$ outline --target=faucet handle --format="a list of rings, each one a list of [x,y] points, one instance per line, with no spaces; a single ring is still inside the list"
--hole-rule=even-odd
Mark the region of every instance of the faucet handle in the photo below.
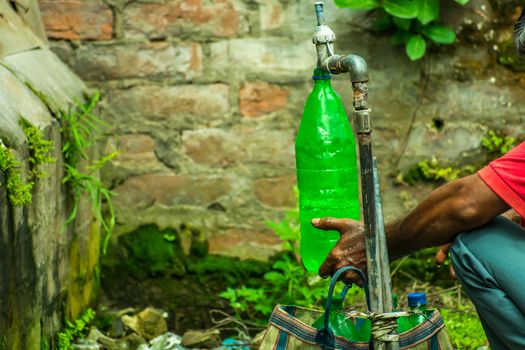
[[[317,19],[317,26],[312,36],[312,40],[314,44],[332,44],[336,38],[335,34],[330,27],[327,26],[325,21],[324,14],[324,6],[323,2],[316,2],[314,6],[315,6],[315,10]]]

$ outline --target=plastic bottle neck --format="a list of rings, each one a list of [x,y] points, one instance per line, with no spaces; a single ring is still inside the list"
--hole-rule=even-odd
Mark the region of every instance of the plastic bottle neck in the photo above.
[[[329,73],[325,72],[319,68],[316,68],[313,73],[312,77],[314,81],[314,85],[317,86],[330,86],[331,76]]]

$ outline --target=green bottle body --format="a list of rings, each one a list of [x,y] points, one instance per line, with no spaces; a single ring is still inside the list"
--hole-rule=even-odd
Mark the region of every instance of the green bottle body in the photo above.
[[[355,327],[351,320],[349,320],[344,312],[342,312],[343,299],[334,297],[330,311],[329,316],[329,326],[336,336],[340,336],[345,338],[349,340],[354,340],[356,333]],[[324,316],[320,316],[311,326],[318,330],[324,328]]]
[[[316,69],[314,76],[325,78],[315,79],[314,87],[307,100],[295,143],[296,164],[299,195],[299,205],[301,240],[301,254],[302,260],[308,271],[317,272],[319,267],[339,238],[339,233],[335,231],[325,231],[314,228],[311,224],[311,218],[329,217],[360,219],[360,209],[355,139],[340,98],[331,86],[329,76],[324,75],[320,70]]]
[[[410,293],[408,297],[409,298],[408,302],[411,310],[418,310],[422,313],[417,313],[407,316],[401,317],[397,319],[397,333],[400,334],[408,331],[416,327],[422,323],[427,319],[428,315],[426,300],[426,295],[423,293]],[[411,295],[416,295],[415,299],[411,301],[410,299]]]

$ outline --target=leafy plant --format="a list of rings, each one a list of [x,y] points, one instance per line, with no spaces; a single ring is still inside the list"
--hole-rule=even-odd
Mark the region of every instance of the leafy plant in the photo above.
[[[33,182],[24,180],[20,168],[21,164],[16,160],[10,149],[0,144],[0,171],[4,174],[6,181],[6,187],[9,201],[13,205],[18,206],[22,206],[30,204],[32,200],[31,190],[33,186]]]
[[[480,321],[475,311],[463,305],[459,310],[442,309],[440,310],[448,331],[450,337],[454,347],[456,350],[476,349],[486,344],[486,337]]]
[[[465,165],[457,168],[452,166],[444,166],[434,158],[430,160],[425,160],[418,163],[405,174],[402,174],[397,177],[396,182],[412,185],[419,181],[432,182],[447,182],[452,181],[464,176],[472,174],[479,168],[473,165]]]
[[[491,155],[498,157],[506,153],[516,146],[518,142],[517,138],[506,135],[499,133],[499,134],[492,130],[489,130],[486,136],[481,139],[483,149],[487,151]]]
[[[453,29],[440,23],[440,0],[334,0],[337,6],[359,10],[374,10],[377,15],[377,20],[371,27],[378,31],[389,31],[393,33],[391,40],[394,45],[404,44],[406,53],[411,60],[419,60],[425,55],[429,42],[438,45],[444,45],[453,44],[456,40],[456,35]],[[470,0],[454,0],[459,4],[464,5]]]
[[[62,331],[57,334],[57,350],[67,350],[71,349],[72,341],[78,338],[86,335],[88,329],[87,328],[93,320],[95,316],[95,312],[89,308],[77,319],[72,322],[66,320],[65,327]]]
[[[56,161],[53,157],[48,154],[54,149],[53,142],[49,140],[46,140],[42,132],[38,127],[34,126],[25,119],[21,117],[19,123],[27,139],[29,154],[29,158],[28,160],[32,178],[41,178],[47,175],[38,168],[42,165]]]
[[[95,145],[103,131],[108,125],[101,119],[91,113],[98,103],[100,96],[96,91],[84,104],[80,103],[68,112],[62,112],[61,116],[63,141],[62,152],[64,159],[65,175],[63,183],[70,186],[74,198],[72,210],[67,219],[66,225],[75,220],[81,195],[86,194],[90,200],[92,212],[95,217],[101,224],[106,234],[103,244],[104,253],[111,236],[115,223],[115,214],[112,202],[112,193],[96,175],[101,168],[119,154],[117,150],[98,159],[90,159],[90,151]],[[104,214],[101,203],[103,199],[106,203],[109,214],[107,218]]]

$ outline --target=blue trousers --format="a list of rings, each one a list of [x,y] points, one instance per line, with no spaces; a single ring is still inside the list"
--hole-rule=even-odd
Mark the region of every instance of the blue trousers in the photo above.
[[[525,229],[519,225],[502,217],[498,217],[486,225],[472,231],[459,234],[454,241],[451,250],[451,256],[456,275],[475,305],[490,344],[492,350],[513,349],[525,349]]]

